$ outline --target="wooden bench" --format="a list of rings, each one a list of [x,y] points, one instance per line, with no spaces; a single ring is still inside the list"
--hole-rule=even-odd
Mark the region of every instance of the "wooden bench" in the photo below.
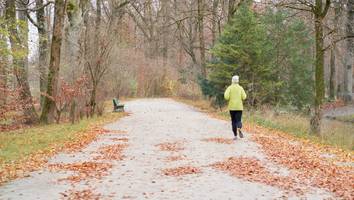
[[[113,105],[114,107],[113,112],[124,112],[124,104],[119,104],[119,100],[115,98],[113,100]]]

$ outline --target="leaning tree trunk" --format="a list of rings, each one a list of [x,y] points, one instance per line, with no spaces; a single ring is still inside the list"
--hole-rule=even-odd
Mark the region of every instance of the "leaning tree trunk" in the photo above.
[[[48,80],[46,96],[44,100],[41,118],[41,123],[52,123],[55,119],[55,113],[56,109],[55,102],[52,97],[56,97],[58,90],[58,83],[60,63],[61,48],[63,33],[65,14],[67,2],[66,0],[55,0],[55,12],[54,17],[53,32],[51,48],[50,63],[49,65]]]
[[[354,52],[354,39],[350,38],[346,40],[346,50],[344,76],[344,100],[347,102],[351,102],[353,99],[352,94],[353,96],[353,89],[352,91],[353,85],[353,64],[354,58],[353,60]],[[346,35],[349,36],[353,36],[354,34],[354,29],[353,25],[354,21],[354,0],[348,0],[347,4],[347,8],[346,19],[347,17],[346,24]]]
[[[46,20],[45,11],[43,7],[42,9],[40,9],[36,12],[37,22],[37,29],[39,37],[39,46],[38,50],[39,56],[39,67],[38,65],[39,73],[40,90],[41,94],[40,99],[41,108],[43,108],[43,106],[45,94],[47,87],[47,78],[48,50],[48,32],[46,24]],[[43,0],[36,0],[36,6],[38,7],[42,7],[43,5]]]
[[[27,45],[28,37],[28,25],[26,16],[25,11],[20,11],[18,14],[18,19],[24,23],[17,27],[16,16],[16,8],[15,1],[6,1],[6,12],[7,26],[11,35],[9,36],[11,46],[11,50],[14,56],[13,55],[14,74],[16,78],[18,85],[20,88],[20,99],[22,100],[21,105],[24,112],[25,123],[30,124],[38,122],[38,116],[35,110],[33,101],[28,80],[28,74],[27,70],[28,64],[28,43]],[[20,4],[18,5],[22,10],[26,7]],[[18,56],[18,54],[23,54],[23,56]]]

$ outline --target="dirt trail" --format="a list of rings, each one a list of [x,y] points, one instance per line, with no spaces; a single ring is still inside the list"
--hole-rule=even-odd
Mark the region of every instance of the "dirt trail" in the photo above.
[[[169,99],[142,99],[127,103],[126,109],[131,115],[106,126],[107,133],[78,153],[62,153],[51,159],[47,168],[33,173],[29,177],[13,181],[0,188],[0,199],[91,199],[130,199],[270,199],[279,199],[283,198],[300,199],[325,199],[333,197],[329,192],[315,188],[310,188],[303,194],[290,193],[276,186],[271,186],[261,182],[251,182],[241,177],[231,176],[223,171],[210,166],[231,157],[257,158],[269,172],[285,178],[289,175],[289,170],[273,163],[268,160],[258,145],[250,140],[247,133],[244,139],[233,142],[229,140],[232,136],[228,122],[212,118],[188,106]],[[207,138],[224,138],[214,142]],[[185,173],[189,174],[178,176],[173,176],[174,172],[178,175]],[[86,173],[82,168],[90,170]],[[107,146],[112,148],[107,150]]]

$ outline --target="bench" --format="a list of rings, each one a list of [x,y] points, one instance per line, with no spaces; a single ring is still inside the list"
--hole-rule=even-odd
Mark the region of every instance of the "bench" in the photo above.
[[[113,105],[114,107],[113,112],[124,112],[124,104],[119,104],[119,100],[115,98],[113,100]]]

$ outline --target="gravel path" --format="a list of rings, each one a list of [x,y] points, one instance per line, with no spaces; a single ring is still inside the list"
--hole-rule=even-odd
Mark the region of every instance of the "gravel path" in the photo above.
[[[47,169],[32,173],[30,177],[13,181],[0,188],[0,199],[42,199],[46,200],[55,199],[69,199],[68,190],[81,191],[86,189],[93,193],[88,195],[99,194],[98,199],[217,199],[276,199],[287,198],[298,199],[302,198],[309,199],[325,199],[332,196],[324,191],[313,188],[302,196],[290,195],[278,188],[233,177],[222,171],[216,170],[208,165],[227,159],[232,156],[242,156],[259,158],[270,171],[287,176],[288,170],[274,164],[267,160],[257,144],[249,140],[249,134],[244,139],[236,141],[231,144],[222,144],[203,141],[203,139],[215,137],[232,138],[229,122],[215,119],[188,106],[169,99],[142,99],[126,103],[126,109],[131,115],[104,127],[112,132],[101,136],[98,140],[92,143],[80,152],[75,154],[65,153],[56,156],[50,160],[50,164],[93,161],[98,149],[105,146],[115,144],[126,144],[130,145],[123,151],[124,160],[104,161],[112,165],[107,174],[98,179],[94,178],[75,183],[57,180],[71,176],[74,172],[67,171],[55,171]],[[180,176],[166,176],[162,171],[163,169],[179,167],[181,166],[191,166],[200,169],[200,173],[191,174]],[[182,149],[178,151],[161,151],[157,145],[166,142],[179,142]],[[183,156],[182,160],[171,161],[165,160],[170,156]],[[120,138],[128,138],[128,142],[117,140]],[[124,134],[116,134],[117,130],[127,132]]]

